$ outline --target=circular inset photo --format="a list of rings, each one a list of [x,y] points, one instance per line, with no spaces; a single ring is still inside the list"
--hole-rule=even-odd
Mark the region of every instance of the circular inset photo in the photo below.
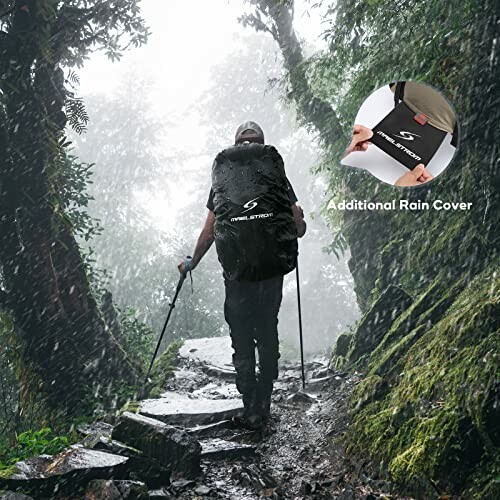
[[[438,176],[449,166],[458,146],[458,121],[452,105],[438,90],[428,84],[412,81],[402,81],[391,83],[380,88],[371,94],[363,103],[356,116],[351,142],[348,146],[341,161],[342,165],[364,169],[383,182],[402,187],[411,187],[425,184]]]

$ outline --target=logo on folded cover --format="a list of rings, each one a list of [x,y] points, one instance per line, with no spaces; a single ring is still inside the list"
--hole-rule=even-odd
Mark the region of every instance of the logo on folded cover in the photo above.
[[[401,135],[393,134],[397,138],[410,141],[413,141],[415,137],[422,137],[419,135],[411,132],[405,131],[400,131],[399,134]]]
[[[420,161],[422,158],[414,152],[401,144],[391,137],[379,129],[376,133],[376,134],[380,136],[395,147],[397,148],[410,157],[418,161]],[[412,139],[410,140],[413,140],[413,136]]]

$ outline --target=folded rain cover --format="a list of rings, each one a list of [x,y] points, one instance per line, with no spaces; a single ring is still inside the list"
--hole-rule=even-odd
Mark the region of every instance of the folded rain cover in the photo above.
[[[439,148],[447,132],[437,129],[428,123],[428,117],[421,113],[415,113],[403,102],[401,102],[373,128],[373,136],[370,141],[389,155],[411,170],[420,163],[427,165]]]

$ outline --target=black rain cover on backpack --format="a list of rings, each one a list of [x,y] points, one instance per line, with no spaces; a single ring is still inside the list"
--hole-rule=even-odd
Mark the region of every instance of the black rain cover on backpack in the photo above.
[[[297,259],[297,232],[288,194],[288,187],[282,158],[273,146],[251,143],[234,146],[223,151],[217,155],[212,168],[212,187],[214,194],[215,227],[214,231],[217,253],[228,280],[257,281],[268,279],[286,274],[295,268]]]

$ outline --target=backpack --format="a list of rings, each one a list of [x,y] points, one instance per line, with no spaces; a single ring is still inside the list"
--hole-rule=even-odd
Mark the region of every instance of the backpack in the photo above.
[[[214,194],[214,208],[215,218],[214,235],[218,258],[223,268],[226,279],[241,281],[259,281],[285,275],[295,268],[297,260],[297,231],[288,193],[288,186],[282,158],[273,146],[254,143],[237,145],[224,150],[216,156],[212,169],[212,187]]]

